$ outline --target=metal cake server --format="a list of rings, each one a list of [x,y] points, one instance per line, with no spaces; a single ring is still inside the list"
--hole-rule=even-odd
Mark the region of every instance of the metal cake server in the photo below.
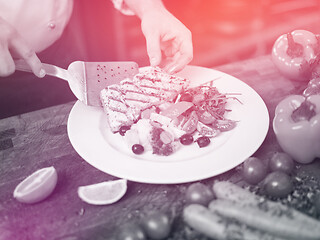
[[[117,83],[126,78],[132,77],[140,71],[137,63],[128,61],[129,62],[91,62],[75,61],[70,64],[67,70],[54,65],[43,63],[43,67],[47,74],[68,81],[71,90],[78,99],[87,105],[92,106],[101,106],[100,99],[100,91],[109,85]],[[31,68],[27,64],[24,60],[15,60],[16,70],[32,72]]]

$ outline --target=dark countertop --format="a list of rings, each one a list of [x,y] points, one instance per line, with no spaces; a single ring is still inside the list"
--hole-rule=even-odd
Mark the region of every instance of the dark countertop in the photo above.
[[[78,186],[87,185],[117,178],[97,170],[82,159],[72,147],[67,134],[67,124],[68,116],[74,102],[70,102],[65,104],[59,105],[28,113],[7,118],[0,120],[0,240],[23,239],[33,240],[42,239],[96,239],[109,239],[113,237],[115,232],[125,223],[138,220],[145,214],[152,210],[162,210],[171,214],[174,218],[170,239],[192,239],[196,236],[202,239],[207,239],[188,230],[182,220],[181,211],[185,203],[185,192],[189,184],[156,185],[128,182],[128,190],[124,197],[117,203],[106,206],[94,206],[81,201],[77,194]],[[217,67],[217,69],[234,76],[245,82],[257,91],[266,103],[272,121],[276,104],[287,95],[301,92],[305,87],[305,83],[292,82],[280,75],[273,65],[269,55],[260,57]],[[58,183],[53,193],[45,200],[36,204],[24,204],[17,201],[13,198],[13,192],[18,183],[38,169],[54,165],[58,173]],[[298,186],[300,188],[309,187],[309,191],[316,191],[319,186],[320,167],[318,161],[314,161],[314,163],[296,168],[295,175],[306,181]],[[268,134],[264,142],[254,155],[268,162],[271,153],[280,150],[271,125]],[[218,176],[200,181],[210,186],[216,180],[227,180],[244,185],[238,167]],[[308,214],[315,216],[311,203],[312,198],[291,196],[299,200],[299,204],[294,203],[288,199],[282,199],[283,203],[291,205]]]

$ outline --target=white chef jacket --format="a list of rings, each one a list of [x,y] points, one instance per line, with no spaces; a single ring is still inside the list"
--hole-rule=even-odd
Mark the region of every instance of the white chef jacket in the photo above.
[[[34,51],[40,52],[52,45],[62,34],[71,16],[73,7],[73,0],[0,0],[0,16],[9,23],[16,28],[16,29]],[[112,0],[114,7],[122,12],[124,14],[131,15],[134,13],[124,4],[123,0]],[[91,0],[93,5],[95,0]]]

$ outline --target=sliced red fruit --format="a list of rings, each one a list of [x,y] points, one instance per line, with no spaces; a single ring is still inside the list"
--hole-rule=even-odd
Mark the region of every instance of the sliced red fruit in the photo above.
[[[222,132],[224,132],[232,130],[237,124],[237,122],[232,120],[226,119],[218,120],[218,119],[211,125],[215,128],[221,131]]]
[[[198,131],[200,135],[204,136],[213,137],[218,136],[216,135],[220,134],[220,130],[212,128],[204,124],[199,121],[197,124],[197,131]]]
[[[180,101],[182,102],[178,102],[170,106],[161,112],[161,115],[168,117],[172,119],[174,119],[178,117],[193,106],[194,106],[193,103],[185,101]]]
[[[203,110],[198,112],[199,121],[205,124],[212,124],[216,119],[215,117],[211,115],[208,111]]]
[[[183,130],[187,133],[193,133],[197,128],[198,121],[198,117],[195,111],[193,111],[187,118],[186,116],[186,121],[183,122],[181,128]]]

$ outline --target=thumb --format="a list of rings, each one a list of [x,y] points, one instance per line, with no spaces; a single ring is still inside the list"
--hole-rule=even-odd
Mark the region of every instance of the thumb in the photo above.
[[[147,51],[149,58],[151,67],[152,66],[156,66],[160,64],[161,60],[161,53],[160,42],[160,38],[158,34],[153,33],[151,34],[147,34],[145,35],[146,39]]]

